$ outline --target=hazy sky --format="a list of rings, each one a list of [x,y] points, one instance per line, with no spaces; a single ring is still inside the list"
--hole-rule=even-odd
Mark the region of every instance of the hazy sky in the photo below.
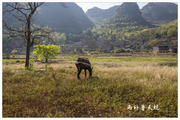
[[[119,2],[115,3],[117,2],[109,3],[80,3],[76,2],[76,4],[77,4],[85,11],[83,12],[87,12],[87,10],[91,8],[96,7],[103,9],[107,9],[116,5],[120,5],[123,3],[121,2],[117,3]],[[147,2],[140,2],[142,3],[138,3],[138,4],[140,8],[141,9],[145,4],[146,6]]]
[[[80,6],[84,11],[84,12],[88,12],[86,11],[91,8],[96,7],[103,9],[107,9],[116,5],[120,5],[123,3],[121,2],[111,2],[113,3],[107,2],[99,2],[95,3],[94,1],[94,3],[90,3],[86,2],[87,3],[80,2],[76,2],[76,4]],[[137,2],[137,4],[138,4],[140,9],[148,3],[146,2]]]

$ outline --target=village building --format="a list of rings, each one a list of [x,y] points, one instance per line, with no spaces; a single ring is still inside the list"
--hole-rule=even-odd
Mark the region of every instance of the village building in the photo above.
[[[169,49],[169,46],[167,45],[158,45],[153,47],[153,52],[156,53],[167,53]]]
[[[178,49],[177,45],[169,45],[169,51],[174,53],[178,53]]]
[[[156,53],[168,53],[169,52],[178,53],[178,42],[176,37],[176,39],[174,38],[167,41],[168,42],[163,42],[161,41],[154,46],[153,47],[153,52]]]
[[[133,48],[133,45],[125,45],[125,47],[123,48],[130,50],[134,49]]]

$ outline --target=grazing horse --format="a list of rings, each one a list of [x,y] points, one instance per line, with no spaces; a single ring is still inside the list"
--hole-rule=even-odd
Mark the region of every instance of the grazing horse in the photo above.
[[[83,68],[85,71],[85,78],[86,76],[86,70],[90,71],[89,72],[89,77],[93,76],[92,75],[92,69],[94,68],[91,68],[91,64],[89,60],[87,59],[89,58],[78,58],[78,59],[75,64],[77,68],[78,72],[77,77],[79,79],[81,78],[79,76]]]

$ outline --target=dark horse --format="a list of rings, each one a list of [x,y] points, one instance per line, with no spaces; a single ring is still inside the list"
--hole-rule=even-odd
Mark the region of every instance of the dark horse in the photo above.
[[[89,72],[89,77],[93,76],[92,75],[92,69],[94,68],[91,68],[91,64],[89,60],[87,59],[89,58],[78,58],[75,64],[77,68],[78,72],[77,77],[79,79],[81,78],[79,76],[83,68],[85,71],[85,78],[86,76],[86,70],[90,71]]]

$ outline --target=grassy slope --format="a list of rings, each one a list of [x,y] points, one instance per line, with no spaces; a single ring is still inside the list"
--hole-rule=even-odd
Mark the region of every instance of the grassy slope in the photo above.
[[[140,61],[137,61],[141,58],[135,57],[136,58],[130,57],[131,61],[127,61],[129,57],[124,57],[124,61],[120,61],[111,57],[99,57],[99,59],[94,57],[89,58],[94,66],[92,79],[84,79],[84,71],[81,72],[81,81],[76,78],[77,71],[74,64],[76,58],[73,57],[63,56],[64,60],[57,63],[53,63],[45,70],[45,64],[33,62],[34,70],[25,70],[21,68],[25,65],[20,63],[19,64],[3,65],[3,117],[177,117],[177,81],[178,69],[177,67],[159,66],[158,63],[162,60],[177,61],[177,57],[157,57],[158,61],[153,58],[149,57]],[[140,106],[138,110],[127,110],[128,105],[132,106],[136,105]],[[152,109],[154,105],[158,105],[159,110],[147,110],[150,104]],[[145,105],[145,110],[140,109],[142,105]]]

